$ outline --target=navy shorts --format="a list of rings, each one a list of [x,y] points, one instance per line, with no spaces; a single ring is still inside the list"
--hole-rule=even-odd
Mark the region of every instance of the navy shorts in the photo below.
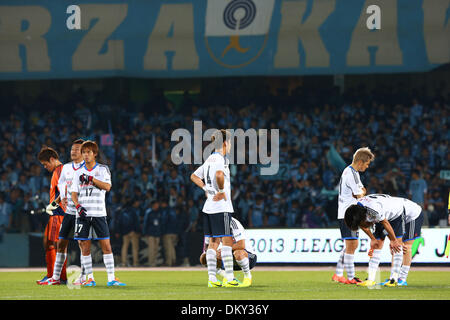
[[[357,240],[359,237],[359,231],[353,231],[345,224],[344,219],[338,219],[339,224],[341,233],[341,239],[346,240]]]
[[[74,240],[104,240],[110,238],[109,228],[107,223],[106,216],[101,217],[96,217],[76,218],[75,229],[75,233]]]
[[[423,210],[418,217],[416,219],[409,222],[405,224],[405,230],[402,241],[408,241],[413,240],[421,236],[421,229],[424,219]]]
[[[59,239],[69,240],[74,238],[75,221],[76,219],[75,215],[67,214],[65,214],[62,222],[61,225],[59,233]]]
[[[401,238],[404,234],[404,222],[403,217],[402,215],[389,222],[393,230],[396,237],[397,238]],[[381,223],[376,223],[375,226],[375,230],[373,233],[374,237],[378,240],[385,240],[385,238],[388,234]]]
[[[232,214],[227,212],[225,213],[220,213],[208,214],[203,212],[203,221],[204,235],[208,237],[214,237],[212,238],[232,236],[231,226],[231,222]]]

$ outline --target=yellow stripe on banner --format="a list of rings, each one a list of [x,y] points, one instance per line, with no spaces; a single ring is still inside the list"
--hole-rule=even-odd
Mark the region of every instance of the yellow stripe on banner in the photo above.
[[[445,256],[448,258],[450,251],[450,234],[449,234],[446,246],[445,252]]]

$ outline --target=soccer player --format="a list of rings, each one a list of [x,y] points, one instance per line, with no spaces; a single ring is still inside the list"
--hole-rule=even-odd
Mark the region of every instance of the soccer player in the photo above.
[[[366,190],[363,185],[360,179],[359,172],[364,172],[369,166],[375,157],[369,148],[365,147],[359,149],[354,153],[352,163],[343,170],[339,185],[338,208],[338,220],[340,228],[341,237],[345,242],[345,247],[342,251],[336,266],[336,273],[332,276],[332,280],[338,282],[346,284],[356,284],[362,281],[355,276],[354,255],[358,245],[358,238],[359,234],[357,230],[353,231],[348,228],[344,222],[344,217],[346,209],[351,205],[356,203],[357,199],[362,197],[366,194]],[[344,267],[347,272],[347,280],[344,276]]]
[[[70,153],[72,162],[64,164],[58,182],[58,189],[62,191],[60,195],[60,200],[65,204],[67,200],[67,209],[63,219],[59,233],[59,238],[57,248],[56,258],[53,271],[53,276],[43,283],[43,285],[57,285],[61,284],[60,279],[61,269],[66,262],[69,239],[73,238],[75,225],[75,220],[76,210],[72,200],[67,194],[67,190],[71,188],[74,174],[85,164],[81,152],[81,146],[84,141],[85,140],[79,139],[73,142]],[[60,206],[54,202],[49,205],[47,212],[51,215]],[[76,280],[74,284],[80,285],[86,280],[82,270],[80,278]]]
[[[81,145],[81,153],[86,164],[75,173],[70,190],[73,203],[77,212],[75,224],[75,240],[80,240],[81,254],[81,264],[85,271],[87,280],[82,286],[95,286],[96,283],[93,276],[92,259],[90,252],[91,240],[98,240],[103,253],[103,260],[106,267],[108,280],[107,286],[125,286],[115,277],[114,262],[110,241],[110,234],[106,219],[106,214],[105,193],[111,189],[111,175],[108,166],[97,163],[96,158],[99,151],[97,144],[95,142],[88,140]]]
[[[399,278],[400,269],[403,268],[404,275],[402,279],[406,280],[407,272],[411,263],[411,247],[416,237],[420,236],[420,231],[423,221],[423,215],[421,207],[415,203],[407,199],[381,194],[374,194],[361,198],[355,205],[351,205],[346,211],[345,216],[345,223],[352,230],[357,230],[359,226],[371,239],[371,257],[369,261],[369,274],[367,280],[358,284],[361,286],[371,286],[375,285],[375,276],[380,262],[381,250],[383,246],[386,233],[390,240],[390,247],[393,258],[392,262],[390,279],[381,284],[391,286],[395,286]],[[370,229],[375,223],[375,230],[373,233]],[[402,267],[402,262],[405,267]]]
[[[231,216],[234,211],[231,199],[231,193],[229,161],[225,156],[231,149],[231,137],[228,131],[222,129],[215,132],[211,138],[215,146],[215,151],[190,177],[194,183],[205,191],[207,198],[202,209],[203,213],[204,234],[211,238],[206,253],[209,280],[208,287],[239,287],[241,284],[234,278],[233,265],[233,255],[232,251],[233,239],[231,229]],[[218,281],[216,275],[217,253],[217,248],[222,241],[221,256],[224,264],[225,276],[222,283]]]
[[[53,269],[56,258],[56,249],[58,238],[58,233],[63,220],[66,208],[65,204],[60,202],[60,191],[58,188],[58,183],[63,166],[59,159],[58,153],[53,149],[44,145],[38,155],[38,160],[46,170],[52,173],[50,188],[50,204],[47,208],[47,211],[53,204],[56,207],[49,219],[45,229],[43,239],[46,259],[47,273],[41,280],[36,280],[37,284],[42,285],[50,278],[53,276]],[[62,282],[67,280],[65,264],[62,269],[61,278]]]
[[[251,246],[248,242],[245,232],[245,230],[241,223],[236,219],[232,217],[231,224],[231,228],[233,236],[233,245],[232,247],[234,259],[233,265],[233,269],[236,270],[242,269],[244,273],[244,277],[242,285],[244,287],[250,286],[252,282],[252,276],[250,270],[256,265],[257,257],[252,251]],[[215,272],[225,278],[225,275],[221,255],[220,244],[217,251],[217,265],[220,266]],[[205,237],[205,246],[204,251],[200,257],[200,263],[205,266],[207,265],[206,260],[206,254],[205,250],[209,243],[209,237]]]

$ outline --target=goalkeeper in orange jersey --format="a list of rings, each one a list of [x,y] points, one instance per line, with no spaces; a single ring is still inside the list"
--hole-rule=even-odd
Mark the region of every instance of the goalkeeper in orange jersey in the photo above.
[[[56,258],[56,247],[59,236],[59,232],[66,209],[66,204],[60,201],[60,191],[58,188],[58,182],[63,166],[59,159],[58,153],[50,147],[44,146],[38,154],[38,159],[45,169],[52,173],[50,188],[50,203],[47,207],[47,211],[52,209],[53,215],[49,216],[49,220],[45,229],[43,240],[46,257],[47,273],[42,280],[37,280],[37,284],[42,285],[48,279],[52,277],[54,265]],[[61,280],[63,283],[67,281],[66,268],[66,264],[65,262],[61,274]]]

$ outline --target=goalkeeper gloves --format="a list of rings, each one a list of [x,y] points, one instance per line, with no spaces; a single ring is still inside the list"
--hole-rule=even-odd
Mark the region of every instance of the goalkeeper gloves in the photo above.
[[[85,183],[88,184],[92,182],[93,180],[93,176],[90,176],[86,174],[81,174],[83,175],[80,175],[79,179],[81,184]]]
[[[58,207],[58,203],[57,205],[56,201],[53,201],[53,202],[48,205],[47,204],[46,211],[49,215],[53,215],[53,210],[57,209]]]
[[[86,218],[87,216],[87,210],[79,204],[76,207],[76,209],[80,218]]]

